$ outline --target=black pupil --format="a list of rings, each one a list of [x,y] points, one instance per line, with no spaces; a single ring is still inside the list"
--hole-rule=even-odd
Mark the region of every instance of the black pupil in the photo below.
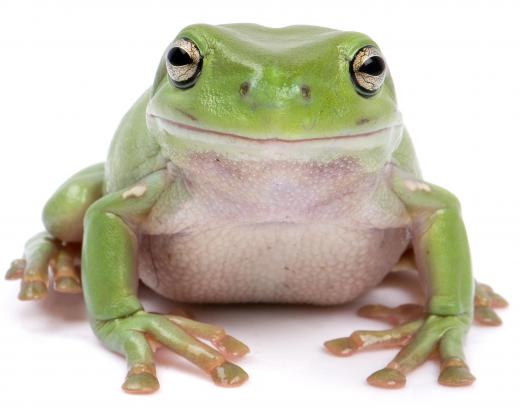
[[[174,66],[182,66],[187,65],[193,63],[193,60],[185,50],[179,47],[174,47],[169,51],[167,56],[169,63],[173,65]]]
[[[359,69],[359,71],[373,76],[378,76],[383,73],[385,69],[385,65],[384,61],[381,57],[377,56],[372,56],[363,63]]]

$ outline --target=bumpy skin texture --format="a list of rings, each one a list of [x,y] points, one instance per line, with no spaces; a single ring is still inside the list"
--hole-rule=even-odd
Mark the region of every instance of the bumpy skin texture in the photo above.
[[[21,299],[43,298],[48,284],[47,265],[55,269],[55,288],[76,293],[80,286],[75,260],[82,241],[82,285],[93,329],[107,347],[126,356],[129,370],[123,388],[129,393],[149,393],[158,388],[152,349],[158,344],[170,348],[207,371],[219,385],[237,386],[247,379],[245,372],[228,360],[244,355],[249,349],[219,328],[182,317],[145,313],[135,293],[139,278],[158,293],[181,302],[264,302],[334,304],[350,301],[380,282],[397,263],[412,254],[428,297],[425,307],[407,306],[396,309],[369,306],[361,314],[391,321],[397,327],[383,332],[359,331],[348,337],[326,342],[327,349],[341,357],[372,346],[405,346],[387,367],[371,376],[368,383],[383,387],[401,387],[405,381],[404,374],[420,364],[439,346],[442,365],[440,383],[463,386],[475,380],[464,362],[462,343],[473,315],[474,290],[468,245],[457,199],[447,191],[422,180],[410,139],[398,113],[393,85],[388,71],[380,88],[371,97],[359,90],[351,75],[353,59],[361,48],[378,46],[366,35],[305,25],[275,29],[245,24],[220,26],[198,25],[187,27],[176,37],[195,44],[202,60],[200,74],[190,88],[178,88],[167,69],[170,45],[159,65],[153,87],[143,94],[124,117],[114,137],[106,163],[86,169],[68,180],[51,199],[43,212],[47,232],[28,242],[24,260],[15,261],[7,276],[11,278],[22,277]],[[492,309],[506,303],[488,287],[478,285],[478,318],[492,325],[498,318]],[[199,342],[198,338],[210,341],[216,349]]]

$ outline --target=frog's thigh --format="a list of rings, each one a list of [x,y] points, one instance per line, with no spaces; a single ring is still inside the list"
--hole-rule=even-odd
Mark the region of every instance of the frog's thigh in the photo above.
[[[61,185],[44,207],[43,216],[43,222],[48,232],[57,239],[68,242],[79,242],[82,240],[83,228],[83,219],[89,206],[102,196],[104,176],[104,164],[96,164],[81,171],[74,175]]]

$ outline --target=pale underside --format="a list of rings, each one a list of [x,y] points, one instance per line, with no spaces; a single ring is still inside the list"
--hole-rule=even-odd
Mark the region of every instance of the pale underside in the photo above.
[[[168,169],[176,179],[156,204],[141,230],[139,270],[142,281],[160,294],[177,301],[206,303],[257,302],[301,303],[327,305],[351,301],[380,282],[398,260],[409,244],[409,218],[402,204],[388,186],[391,165],[366,172],[353,157],[345,157],[323,162],[267,160],[231,160],[219,157],[217,153],[206,152],[173,157]]]

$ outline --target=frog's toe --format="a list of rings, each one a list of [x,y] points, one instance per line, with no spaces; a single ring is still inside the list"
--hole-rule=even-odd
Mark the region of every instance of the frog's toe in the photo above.
[[[6,279],[11,280],[22,279],[18,296],[19,299],[24,301],[35,300],[41,300],[47,296],[47,283],[43,274],[32,272],[33,273],[26,271],[27,263],[25,259],[18,259],[13,261],[10,268],[5,275]]]
[[[463,365],[459,365],[447,366],[443,367],[438,379],[439,383],[446,386],[467,386],[472,384],[476,379],[471,373],[466,365],[462,364]]]
[[[380,331],[355,331],[350,336],[327,341],[324,345],[329,352],[337,356],[349,356],[362,350],[400,347],[406,344],[414,333],[421,325],[423,321],[419,320],[418,321],[410,322],[394,328]]]
[[[501,319],[495,311],[495,310],[489,307],[475,307],[474,312],[474,317],[475,321],[482,325],[487,326],[499,326],[503,323]]]
[[[134,372],[130,371],[127,376],[122,388],[125,392],[133,394],[147,394],[152,393],[158,390],[160,386],[157,378],[154,373],[143,371],[138,372]]]
[[[239,366],[229,362],[225,362],[210,371],[210,374],[213,380],[217,385],[227,387],[232,387],[239,386],[245,382],[248,378],[248,374],[241,368]]]
[[[8,280],[12,280],[21,279],[23,275],[26,266],[26,262],[25,259],[17,259],[12,262],[10,267],[7,271],[5,277]]]
[[[332,354],[339,356],[348,356],[354,353],[359,350],[359,346],[354,340],[351,335],[350,337],[339,338],[327,341],[324,344],[327,350]]]
[[[494,292],[492,294],[492,307],[497,308],[504,308],[508,306],[509,305],[508,301],[499,294],[498,294]]]
[[[424,308],[422,305],[414,304],[405,304],[392,308],[384,305],[370,304],[362,307],[358,310],[357,314],[362,317],[383,321],[396,326],[421,318],[424,314]]]
[[[474,320],[479,323],[486,326],[498,326],[502,324],[502,320],[496,312],[495,308],[503,308],[508,306],[508,302],[500,295],[494,292],[490,286],[477,282],[475,290],[474,309]]]
[[[53,283],[55,290],[62,293],[74,294],[81,293],[82,290],[80,277],[75,263],[80,260],[80,252],[79,245],[71,244],[60,248],[52,265],[54,282]]]
[[[367,382],[371,385],[377,387],[388,389],[398,389],[404,387],[406,383],[406,378],[404,374],[397,370],[387,367],[376,372],[371,375],[367,378]]]
[[[34,281],[22,282],[20,290],[18,297],[19,299],[24,301],[31,300],[41,300],[47,296],[47,287],[46,283],[40,280],[32,280]]]
[[[63,277],[54,279],[54,289],[57,291],[62,293],[75,294],[81,293],[82,289],[79,279],[68,277]]]
[[[214,346],[229,359],[236,359],[245,356],[250,351],[249,347],[242,342],[235,338],[229,335],[226,335],[221,338],[213,341]]]
[[[222,327],[196,321],[192,319],[183,316],[169,315],[168,319],[185,330],[189,333],[197,337],[210,341],[214,347],[228,359],[236,359],[245,356],[250,350],[248,346],[239,340],[230,335],[228,335]]]
[[[488,285],[481,283],[477,282],[475,288],[475,306],[486,306],[496,308],[503,308],[508,306],[508,301],[498,294]]]

